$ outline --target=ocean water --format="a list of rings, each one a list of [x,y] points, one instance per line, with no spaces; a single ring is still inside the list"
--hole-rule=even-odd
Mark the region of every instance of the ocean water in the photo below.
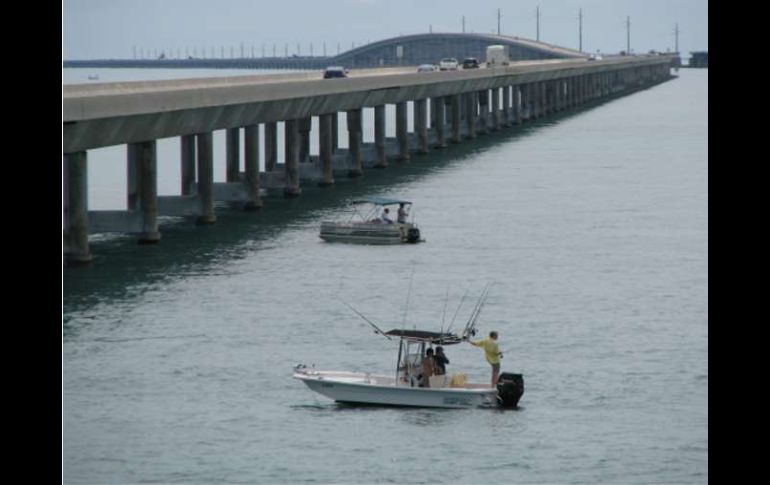
[[[562,114],[398,163],[351,181],[342,179],[329,191],[307,186],[298,200],[266,197],[264,211],[255,214],[219,209],[217,225],[197,228],[191,221],[175,220],[161,227],[162,241],[156,246],[138,246],[132,237],[92,237],[93,265],[63,270],[63,480],[71,483],[708,483],[708,70],[682,69],[675,80],[580,111]],[[492,291],[478,323],[481,334],[497,329],[504,354],[501,371],[523,373],[526,387],[518,410],[448,410],[342,406],[314,393],[290,376],[297,362],[326,369],[391,373],[398,347],[378,335],[340,301],[347,301],[384,329],[405,326],[434,331],[450,322],[466,290],[469,295],[453,327],[465,325],[474,299],[489,281]],[[317,236],[321,220],[342,214],[350,200],[363,195],[396,196],[414,201],[414,213],[426,243],[385,247],[323,243]],[[92,162],[91,183],[104,189],[92,194],[92,207],[106,208],[123,203],[123,182],[109,178],[112,172],[125,172],[124,155],[88,158]],[[446,347],[449,373],[465,372],[472,381],[487,382],[490,372],[481,350],[461,343]],[[177,183],[171,174],[160,185]]]

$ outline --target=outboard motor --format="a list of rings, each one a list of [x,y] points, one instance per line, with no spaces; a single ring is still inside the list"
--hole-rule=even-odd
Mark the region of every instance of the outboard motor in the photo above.
[[[407,232],[407,241],[410,243],[415,243],[419,242],[420,238],[420,232],[418,228],[410,228]]]
[[[497,386],[499,405],[504,408],[516,408],[520,399],[524,392],[524,383],[522,374],[504,373],[499,375]]]

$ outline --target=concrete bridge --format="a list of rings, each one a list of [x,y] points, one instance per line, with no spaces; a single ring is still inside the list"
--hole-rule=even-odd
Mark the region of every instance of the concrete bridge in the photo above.
[[[159,242],[158,215],[194,216],[200,225],[216,223],[214,201],[228,201],[247,210],[260,209],[265,189],[280,189],[287,198],[301,195],[301,182],[332,186],[336,177],[356,177],[368,168],[385,168],[393,160],[405,161],[418,154],[568,109],[576,109],[603,98],[629,93],[669,79],[672,56],[651,55],[608,58],[603,60],[561,59],[516,62],[507,67],[440,72],[417,73],[414,67],[352,71],[350,78],[322,80],[319,72],[278,75],[142,82],[64,85],[63,114],[64,255],[66,264],[86,263],[92,259],[88,242],[88,233],[105,232],[137,233],[139,243]],[[87,164],[89,149],[127,144],[127,211],[88,211]],[[181,188],[179,196],[157,196],[156,140],[170,137],[181,137]],[[226,183],[213,183],[213,135],[214,130],[226,130]],[[374,108],[374,144],[362,142],[362,108]],[[346,112],[349,148],[338,148],[337,113]],[[386,104],[395,104],[396,138],[385,138]],[[311,117],[319,118],[319,154],[310,154]],[[284,164],[278,164],[277,122],[284,122]],[[414,116],[414,132],[408,132],[407,113],[410,103]],[[260,171],[260,149],[264,149],[264,171]],[[259,139],[259,125],[264,124],[264,140]],[[240,152],[240,136],[244,136],[244,156]]]

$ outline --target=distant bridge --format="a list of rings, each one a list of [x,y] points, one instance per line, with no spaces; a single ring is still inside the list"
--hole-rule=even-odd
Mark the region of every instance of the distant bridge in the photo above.
[[[454,57],[461,61],[466,57],[474,57],[480,60],[485,58],[487,45],[506,45],[511,60],[538,60],[568,58],[587,58],[587,54],[574,50],[524,38],[489,34],[436,33],[401,36],[374,42],[342,53],[336,56],[306,56],[245,58],[127,59],[66,60],[63,67],[147,68],[215,68],[238,69],[286,69],[309,70],[322,69],[330,65],[339,65],[350,68],[360,68],[410,66],[429,63],[437,64],[441,58]]]

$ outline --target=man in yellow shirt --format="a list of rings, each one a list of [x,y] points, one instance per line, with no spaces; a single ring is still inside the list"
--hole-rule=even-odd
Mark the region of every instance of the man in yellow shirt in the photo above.
[[[496,331],[491,331],[488,338],[478,341],[469,341],[472,345],[484,348],[486,359],[492,367],[492,387],[496,386],[499,374],[500,366],[500,358],[502,355],[497,344],[498,334]]]

